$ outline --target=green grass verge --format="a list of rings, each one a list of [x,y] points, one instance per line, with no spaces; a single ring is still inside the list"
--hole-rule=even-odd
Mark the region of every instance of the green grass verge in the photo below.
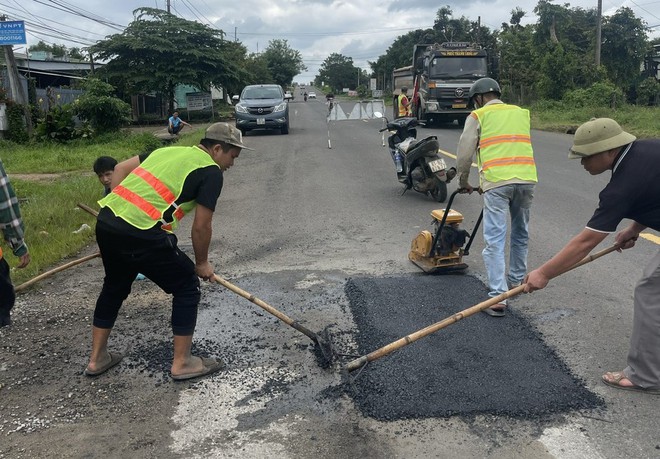
[[[18,197],[25,228],[25,236],[31,255],[31,263],[24,269],[12,269],[12,282],[17,285],[53,267],[65,263],[67,257],[75,257],[81,249],[95,241],[94,232],[95,221],[94,217],[77,208],[77,203],[81,202],[97,210],[97,201],[103,197],[103,189],[92,169],[93,160],[102,155],[113,156],[119,161],[159,147],[163,144],[150,133],[133,134],[125,131],[93,141],[80,141],[67,144],[39,144],[19,145],[4,141],[0,142],[0,156]],[[195,145],[203,135],[203,128],[188,132],[180,137],[180,144]],[[9,266],[15,266],[17,261],[4,239],[0,238]],[[76,233],[85,223],[91,228]],[[37,174],[50,174],[45,177]]]
[[[623,129],[639,138],[660,138],[660,124],[657,120],[660,115],[660,107],[644,107],[626,106],[616,109],[600,107],[566,108],[562,104],[550,103],[542,103],[530,107],[532,128],[536,129],[559,132],[573,132],[578,126],[594,117],[598,118],[603,117],[611,118],[617,121]]]

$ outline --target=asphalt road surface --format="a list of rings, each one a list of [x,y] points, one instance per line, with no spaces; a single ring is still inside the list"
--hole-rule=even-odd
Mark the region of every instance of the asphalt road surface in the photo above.
[[[402,195],[387,148],[382,147],[381,120],[325,121],[326,107],[320,92],[320,99],[304,101],[297,94],[291,108],[291,133],[251,132],[243,140],[256,151],[243,151],[227,174],[215,217],[211,259],[218,273],[317,332],[328,327],[338,358],[330,369],[318,367],[311,340],[246,300],[214,284],[204,284],[195,342],[197,352],[225,358],[228,370],[196,383],[174,384],[167,375],[171,355],[167,299],[146,282],[139,285],[113,335],[113,343],[130,348],[124,363],[94,381],[99,391],[119,397],[128,413],[135,404],[151,415],[113,424],[94,409],[83,419],[57,420],[26,433],[0,427],[0,451],[43,453],[35,444],[64,437],[81,456],[101,457],[87,445],[109,436],[94,429],[80,435],[86,422],[111,429],[115,457],[250,457],[333,458],[436,457],[577,458],[660,457],[660,398],[614,390],[599,383],[602,372],[624,369],[632,316],[632,289],[647,260],[658,250],[656,234],[640,239],[634,249],[604,257],[554,280],[547,289],[512,300],[510,313],[503,321],[479,313],[348,375],[339,369],[351,359],[486,299],[480,234],[475,240],[465,275],[425,276],[407,258],[411,240],[431,223],[430,211],[444,206],[412,190]],[[532,132],[540,180],[533,203],[529,267],[539,266],[585,226],[608,176],[590,177],[577,162],[566,159],[571,135]],[[461,131],[458,125],[420,129],[418,136],[437,135],[450,164]],[[464,214],[467,231],[473,227],[482,205],[479,195],[458,195],[452,207]],[[47,305],[49,296],[33,290],[20,299],[16,322]],[[0,419],[10,425],[31,407],[27,393],[25,402],[14,402]],[[81,283],[73,272],[42,288],[53,290],[53,301],[61,299],[56,292]],[[90,313],[103,276],[96,261],[97,273],[85,281]],[[190,252],[189,220],[178,231],[182,248]],[[89,346],[83,339],[70,366],[82,365]],[[355,103],[338,101],[347,114]],[[8,387],[18,394],[22,387],[10,381]],[[89,387],[90,382],[82,377],[76,386]],[[135,441],[136,431],[151,441]],[[77,456],[59,448],[59,456]]]

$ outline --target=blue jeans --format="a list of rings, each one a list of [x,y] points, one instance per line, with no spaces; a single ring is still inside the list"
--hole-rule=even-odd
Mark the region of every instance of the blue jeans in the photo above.
[[[521,283],[525,276],[527,269],[528,237],[528,225],[535,184],[512,184],[502,186],[486,191],[483,196],[484,200],[483,232],[485,244],[482,254],[488,277],[489,289],[489,296],[494,297],[509,290],[508,285]],[[511,226],[509,270],[507,275],[505,260],[505,245],[509,215],[511,220]]]

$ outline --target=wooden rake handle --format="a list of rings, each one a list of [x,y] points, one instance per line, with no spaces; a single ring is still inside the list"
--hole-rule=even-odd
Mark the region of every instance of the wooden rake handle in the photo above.
[[[82,203],[78,203],[77,206],[83,210],[87,212],[96,217],[98,216],[98,212],[97,211]]]
[[[15,291],[18,292],[30,286],[43,279],[66,269],[77,265],[100,256],[100,252],[96,252],[96,253],[82,257],[82,258],[75,260],[58,267],[45,272],[35,277],[16,287],[15,286]]]
[[[293,328],[304,334],[317,344],[319,340],[318,335],[300,324],[285,314],[270,305],[264,301],[224,279],[216,274],[214,274],[214,280],[226,288],[255,304]]]
[[[451,316],[397,340],[366,355],[358,358],[350,362],[346,365],[346,369],[350,372],[362,367],[369,362],[376,360],[389,354],[398,349],[414,342],[424,337],[461,320],[488,308],[505,300],[513,297],[523,292],[525,285],[523,284],[486,301],[477,304]],[[561,273],[562,274],[619,249],[621,245],[615,245],[586,257],[571,267]]]

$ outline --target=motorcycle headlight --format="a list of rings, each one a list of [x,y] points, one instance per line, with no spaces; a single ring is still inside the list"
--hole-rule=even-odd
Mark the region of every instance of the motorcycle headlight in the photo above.
[[[248,113],[248,111],[246,107],[240,104],[236,104],[238,105],[235,105],[235,111],[239,113]]]
[[[274,108],[274,112],[278,112],[285,111],[285,110],[287,106],[287,102],[286,101],[279,104]]]

